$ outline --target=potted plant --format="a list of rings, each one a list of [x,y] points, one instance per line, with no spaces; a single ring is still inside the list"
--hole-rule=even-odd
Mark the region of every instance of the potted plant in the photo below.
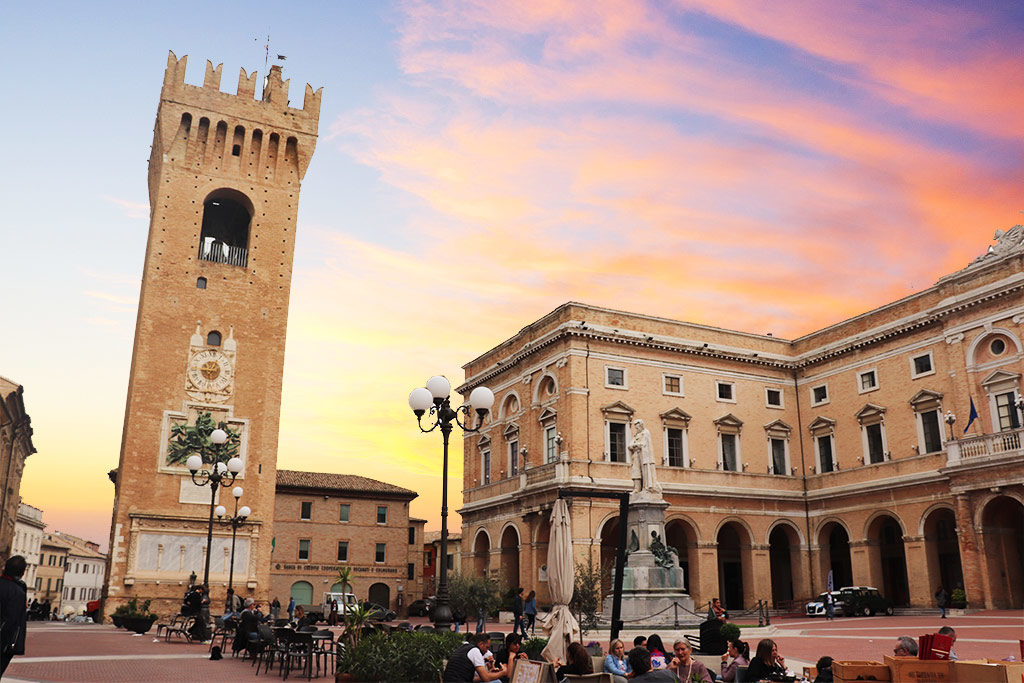
[[[955,588],[952,592],[950,598],[950,607],[958,609],[964,609],[966,606],[966,595],[964,589],[960,588]]]
[[[137,598],[133,598],[126,603],[120,606],[115,611],[115,615],[120,617],[120,626],[141,635],[149,631],[153,624],[158,618],[157,614],[150,612],[149,607],[152,600],[147,600],[140,605],[138,603]]]

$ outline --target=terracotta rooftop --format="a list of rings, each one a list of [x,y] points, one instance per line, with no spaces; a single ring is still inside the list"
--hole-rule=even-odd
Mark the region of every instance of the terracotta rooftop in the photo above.
[[[380,481],[356,475],[300,471],[277,469],[277,487],[341,491],[368,494],[384,494],[412,499],[418,496],[417,492],[411,490]]]

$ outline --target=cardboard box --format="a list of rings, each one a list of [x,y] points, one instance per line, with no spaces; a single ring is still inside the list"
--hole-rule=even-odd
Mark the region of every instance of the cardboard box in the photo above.
[[[1005,671],[1000,666],[982,660],[978,661],[953,661],[953,675],[955,681],[969,681],[973,683],[1006,683]]]
[[[1024,663],[1016,662],[1008,662],[993,659],[979,660],[954,661],[953,672],[956,680],[977,681],[981,683],[1024,683],[1021,677],[1024,673]]]
[[[957,680],[953,676],[952,666],[954,662],[947,660],[921,660],[914,657],[892,657],[887,655],[883,658],[890,669],[892,683],[952,683]]]
[[[889,666],[876,661],[843,661],[835,660],[832,667],[834,679],[838,681],[892,681]]]

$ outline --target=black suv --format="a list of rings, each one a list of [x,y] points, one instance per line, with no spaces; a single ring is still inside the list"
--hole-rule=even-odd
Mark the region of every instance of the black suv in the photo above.
[[[856,587],[843,587],[840,591],[840,599],[843,605],[843,614],[847,616],[872,616],[877,613],[883,613],[888,616],[892,616],[894,612],[893,603],[882,595],[876,588],[863,586]]]

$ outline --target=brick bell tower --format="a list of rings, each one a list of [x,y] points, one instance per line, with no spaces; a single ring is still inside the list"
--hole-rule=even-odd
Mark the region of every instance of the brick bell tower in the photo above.
[[[129,598],[153,599],[152,609],[166,614],[177,609],[193,572],[203,581],[211,489],[195,485],[184,465],[185,454],[169,449],[175,425],[194,425],[198,416],[207,413],[239,434],[238,455],[245,464],[235,484],[245,490],[238,504],[251,507],[250,522],[239,529],[234,553],[233,584],[237,595],[264,600],[268,598],[283,363],[300,184],[315,148],[322,89],[306,86],[302,109],[289,107],[288,86],[279,66],[273,66],[264,82],[262,96],[256,100],[257,74],[241,71],[235,96],[220,91],[222,65],[207,64],[202,88],[184,83],[187,58],[169,55],[157,113],[148,178],[151,214],[115,492],[106,585],[106,613]],[[211,606],[223,605],[229,574],[230,528],[215,524],[210,553]],[[232,514],[234,501],[230,488],[220,490],[218,498]]]

